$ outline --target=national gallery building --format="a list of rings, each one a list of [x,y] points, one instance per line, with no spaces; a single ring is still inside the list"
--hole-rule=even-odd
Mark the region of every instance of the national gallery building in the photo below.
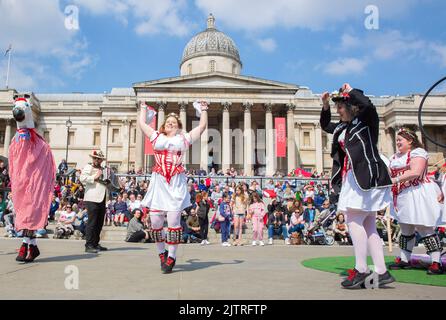
[[[320,95],[315,94],[307,87],[249,76],[242,75],[243,64],[236,45],[230,37],[216,29],[214,16],[210,15],[207,21],[207,28],[193,37],[185,46],[180,66],[180,76],[135,83],[130,88],[113,88],[109,93],[93,94],[70,93],[56,94],[30,93],[36,127],[51,146],[57,164],[65,158],[68,144],[68,163],[70,167],[81,168],[90,161],[88,154],[94,149],[101,149],[106,155],[108,164],[123,173],[131,169],[150,168],[153,163],[153,156],[145,155],[145,138],[136,125],[139,114],[139,102],[145,101],[157,110],[157,127],[161,125],[167,115],[172,112],[179,114],[185,130],[190,131],[198,122],[192,103],[199,99],[205,99],[210,105],[208,116],[208,129],[191,148],[186,156],[186,169],[207,169],[213,163],[217,170],[233,167],[247,175],[272,175],[278,171],[286,173],[298,167],[311,171],[325,172],[330,171],[332,163],[330,152],[332,136],[324,133],[319,124],[321,106]],[[395,141],[396,133],[401,126],[411,127],[422,137],[418,125],[417,113],[422,96],[416,94],[408,96],[371,97],[380,115],[379,149],[386,156],[392,155],[396,148]],[[446,95],[439,95],[428,99],[425,105],[423,119],[427,132],[438,141],[446,143]],[[0,152],[7,157],[9,146],[17,125],[12,118],[13,95],[26,93],[10,89],[0,91]],[[445,158],[445,150],[423,139],[430,156],[430,166]],[[281,157],[276,156],[279,149],[286,154]],[[339,121],[333,108],[334,121]],[[66,127],[68,118],[73,125]]]

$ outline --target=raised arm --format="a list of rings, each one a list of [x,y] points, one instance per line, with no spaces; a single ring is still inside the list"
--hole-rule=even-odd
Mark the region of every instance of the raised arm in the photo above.
[[[189,134],[191,138],[192,142],[192,143],[200,138],[201,134],[203,133],[207,126],[208,118],[207,112],[208,108],[208,104],[204,101],[201,101],[200,104],[201,110],[200,121],[198,126],[190,131]]]
[[[323,108],[321,111],[320,118],[320,124],[322,129],[326,132],[330,134],[332,134],[336,128],[337,124],[331,122],[331,112],[330,108],[329,99],[330,96],[328,92],[324,92],[322,96]]]
[[[149,119],[147,119],[147,109],[148,107],[145,102],[141,102],[140,105],[140,115],[138,123],[140,128],[146,136],[150,138],[153,133],[155,130],[146,123],[146,119],[149,120],[149,124],[153,118],[156,114],[156,112],[152,110],[150,110]]]

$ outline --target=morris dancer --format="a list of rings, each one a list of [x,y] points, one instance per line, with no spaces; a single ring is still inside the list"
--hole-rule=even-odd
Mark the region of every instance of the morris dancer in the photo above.
[[[199,126],[187,133],[182,131],[183,127],[178,115],[174,113],[168,114],[158,132],[145,123],[151,122],[156,113],[153,109],[149,109],[145,103],[141,103],[141,113],[139,121],[139,125],[144,134],[149,138],[154,147],[155,159],[156,164],[153,169],[148,191],[141,204],[150,209],[151,228],[151,237],[155,240],[158,250],[161,263],[161,270],[165,273],[171,273],[176,261],[176,251],[182,237],[182,230],[180,222],[182,210],[191,206],[189,194],[187,188],[187,181],[183,164],[183,155],[193,142],[199,138],[206,128],[207,124],[207,114],[201,114],[207,112],[208,106],[206,102],[194,103],[197,114],[200,118]],[[163,227],[166,214],[168,226],[167,236],[164,232]],[[165,248],[165,241],[168,246],[168,252]]]
[[[331,154],[333,159],[332,178],[332,185],[335,192],[339,194],[338,210],[346,214],[348,226],[353,243],[356,261],[355,269],[349,271],[349,277],[342,282],[342,287],[349,289],[358,288],[364,285],[367,277],[372,276],[367,264],[367,246],[372,257],[378,277],[379,286],[393,282],[394,279],[387,270],[385,264],[382,243],[376,229],[376,212],[385,208],[392,202],[390,187],[392,183],[387,167],[380,157],[377,148],[379,125],[379,118],[375,107],[361,90],[351,88],[349,84],[344,84],[338,95],[333,97],[340,119],[340,123],[331,123],[331,114],[329,100],[330,96],[327,91],[322,95],[323,107],[320,119],[321,126],[326,133],[333,134],[333,141]]]
[[[27,98],[16,98],[13,110],[13,116],[17,123],[17,132],[11,143],[9,150],[9,167],[10,171],[12,199],[16,215],[15,226],[17,231],[21,230],[23,235],[23,243],[15,260],[27,263],[34,261],[35,258],[40,255],[35,234],[37,230],[42,229],[46,226],[52,200],[52,193],[54,186],[56,167],[55,162],[50,147],[40,135],[35,130],[31,105]]]
[[[443,273],[440,256],[442,249],[442,245],[438,236],[435,231],[436,226],[443,224],[446,220],[445,214],[442,215],[442,207],[443,195],[437,184],[427,176],[428,164],[428,153],[423,148],[416,134],[406,129],[400,129],[397,135],[396,143],[398,152],[391,159],[390,167],[393,185],[392,189],[394,197],[394,207],[393,214],[398,221],[402,232],[399,243],[401,256],[396,258],[395,263],[389,266],[392,270],[411,268],[410,259],[415,242],[415,230],[419,233],[425,248],[431,259],[431,263],[427,271],[428,275],[437,275]]]

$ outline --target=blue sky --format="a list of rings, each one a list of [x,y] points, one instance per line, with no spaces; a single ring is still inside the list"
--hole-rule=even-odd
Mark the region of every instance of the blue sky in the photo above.
[[[363,88],[368,94],[385,95],[420,93],[425,91],[437,80],[446,75],[446,2],[437,0],[338,0],[334,1],[316,0],[188,0],[0,0],[0,48],[3,53],[11,42],[13,49],[10,87],[42,93],[73,92],[108,92],[114,87],[130,87],[132,83],[179,75],[179,65],[184,47],[193,35],[205,29],[207,16],[211,11],[216,18],[216,27],[230,36],[237,44],[243,64],[242,74],[310,87],[315,93],[335,90],[344,82],[350,82],[353,86]],[[64,9],[73,4],[78,10],[79,29],[66,27],[67,14]],[[379,23],[378,30],[366,28],[365,22],[371,15],[364,12],[368,5],[374,5]],[[7,61],[2,53],[0,63],[0,87],[4,87]]]

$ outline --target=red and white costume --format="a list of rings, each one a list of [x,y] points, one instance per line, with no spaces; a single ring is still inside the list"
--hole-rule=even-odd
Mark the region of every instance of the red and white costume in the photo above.
[[[151,227],[151,237],[156,243],[160,259],[163,272],[171,272],[176,260],[176,251],[182,238],[181,215],[183,210],[191,206],[190,197],[187,188],[187,180],[183,163],[184,152],[188,149],[193,142],[189,133],[184,132],[178,133],[174,136],[170,137],[158,131],[154,131],[149,138],[152,144],[154,151],[155,161],[148,190],[141,204],[150,209]],[[147,118],[149,123],[155,114],[154,109],[148,108],[149,117]],[[201,116],[201,106],[194,106],[197,110],[197,114]],[[164,232],[164,223],[167,215],[167,233]],[[168,245],[168,250],[164,249],[166,244]],[[178,119],[177,116],[172,116]]]
[[[440,256],[442,249],[442,245],[438,236],[435,231],[436,227],[446,222],[445,212],[442,212],[442,205],[438,202],[438,198],[441,193],[439,186],[427,175],[428,163],[428,154],[423,148],[417,148],[404,154],[398,153],[393,156],[390,160],[391,178],[402,176],[404,172],[410,169],[410,165],[411,159],[418,158],[423,158],[425,161],[425,168],[421,176],[412,180],[398,183],[393,185],[392,189],[394,197],[392,214],[397,220],[401,228],[401,234],[399,243],[400,249],[400,257],[396,259],[395,264],[389,267],[396,269],[410,265],[411,257],[415,242],[415,232],[417,231],[432,263],[428,270],[428,274],[442,274]]]
[[[9,170],[11,181],[11,185],[12,199],[16,215],[15,224],[15,229],[23,232],[23,243],[15,260],[21,262],[32,262],[40,253],[37,247],[35,236],[35,231],[45,228],[52,199],[52,191],[54,190],[55,172],[55,162],[50,147],[35,129],[31,107],[31,103],[25,98],[16,98],[13,111],[14,117],[17,123],[17,132],[11,143],[9,150]]]
[[[435,227],[446,222],[446,216],[442,212],[442,207],[437,199],[441,191],[437,183],[427,176],[427,166],[428,154],[423,148],[417,148],[405,154],[398,153],[392,156],[390,164],[391,174],[392,178],[400,176],[408,169],[412,158],[420,157],[426,160],[426,169],[421,177],[395,185],[392,188],[394,198],[393,205],[394,209],[392,213],[399,223],[424,226],[429,227]]]
[[[170,138],[156,130],[150,138],[154,149],[155,166],[154,166],[148,190],[141,204],[153,210],[164,211],[171,211],[180,212],[187,207],[191,206],[189,194],[187,190],[187,180],[183,163],[184,152],[189,148],[192,142],[189,133],[182,133]]]

